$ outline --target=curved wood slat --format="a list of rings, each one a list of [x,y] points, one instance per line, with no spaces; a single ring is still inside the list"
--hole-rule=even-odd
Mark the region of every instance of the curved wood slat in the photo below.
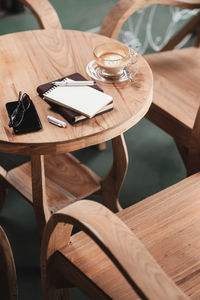
[[[62,27],[61,23],[55,10],[48,0],[18,0],[21,2],[30,9],[37,19],[38,22],[41,29],[61,29]]]
[[[0,299],[3,300],[17,300],[18,296],[16,273],[14,261],[12,251],[9,242],[5,233],[1,226],[0,227]]]
[[[103,206],[92,201],[82,200],[71,205],[61,210],[52,216],[45,229],[42,247],[42,269],[45,273],[45,263],[44,263],[49,256],[47,255],[48,241],[53,231],[55,235],[56,225],[60,223],[72,224],[77,226],[89,235],[110,258],[116,266],[139,295],[146,299],[145,295],[146,293],[147,298],[152,300],[159,299],[188,299],[174,284],[157,264],[141,243],[131,232],[125,224],[115,215]],[[59,243],[57,247],[60,247]]]
[[[143,7],[148,5],[159,4],[167,5],[176,6],[184,8],[200,8],[200,1],[198,0],[177,1],[165,0],[120,0],[111,10],[106,17],[103,22],[100,29],[99,34],[113,38],[116,38],[118,34],[120,29],[124,23],[134,12]]]

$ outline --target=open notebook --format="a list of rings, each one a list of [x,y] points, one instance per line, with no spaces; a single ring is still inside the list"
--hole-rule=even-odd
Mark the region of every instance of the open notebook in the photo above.
[[[53,87],[43,94],[44,99],[60,105],[75,111],[90,118],[97,114],[103,107],[112,102],[112,97],[109,95],[87,86],[57,86]],[[72,79],[67,78],[68,81]],[[66,79],[63,79],[64,83]]]

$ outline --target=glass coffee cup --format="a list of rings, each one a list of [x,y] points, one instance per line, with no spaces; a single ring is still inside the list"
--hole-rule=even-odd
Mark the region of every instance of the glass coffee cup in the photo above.
[[[101,69],[102,76],[109,78],[117,77],[117,78],[121,76],[126,72],[127,73],[127,77],[132,81],[133,77],[137,72],[137,52],[134,50],[125,45],[115,42],[111,42],[113,43],[105,43],[100,45],[95,48],[93,52],[94,58],[97,64]]]

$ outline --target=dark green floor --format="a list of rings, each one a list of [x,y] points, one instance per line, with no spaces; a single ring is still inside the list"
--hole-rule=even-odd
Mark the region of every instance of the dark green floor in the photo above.
[[[176,148],[172,138],[144,118],[139,124],[127,132],[125,136],[128,148],[130,162],[128,172],[120,196],[120,202],[124,208],[180,180],[185,177],[185,169]],[[0,223],[6,231],[12,247],[16,264],[19,289],[19,300],[38,300],[42,299],[39,262],[39,238],[32,207],[17,193],[10,188],[5,207],[0,217]],[[117,1],[109,0],[58,0],[53,2],[59,14],[64,28],[69,28],[85,30],[98,26],[110,8]],[[108,142],[106,151],[100,153],[93,147],[76,152],[75,155],[100,175],[104,175],[112,161],[111,145]],[[26,12],[25,14],[10,16],[0,19],[0,34],[3,34],[27,29],[38,28],[37,24],[30,13]],[[0,154],[0,164],[8,169],[28,159],[28,157],[21,157],[13,155]],[[86,299],[79,291],[75,290],[72,294],[72,299]]]

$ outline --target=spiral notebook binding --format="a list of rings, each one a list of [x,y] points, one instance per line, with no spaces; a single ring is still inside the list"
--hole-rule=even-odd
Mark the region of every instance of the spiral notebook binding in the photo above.
[[[44,96],[48,95],[48,93],[49,93],[58,87],[56,86],[54,86],[52,87],[46,91],[43,95]],[[67,77],[62,80],[59,82],[65,82],[69,79]]]
[[[48,93],[49,93],[55,89],[56,87],[57,86],[53,86],[53,87],[47,90],[43,95],[44,96],[48,95]]]

